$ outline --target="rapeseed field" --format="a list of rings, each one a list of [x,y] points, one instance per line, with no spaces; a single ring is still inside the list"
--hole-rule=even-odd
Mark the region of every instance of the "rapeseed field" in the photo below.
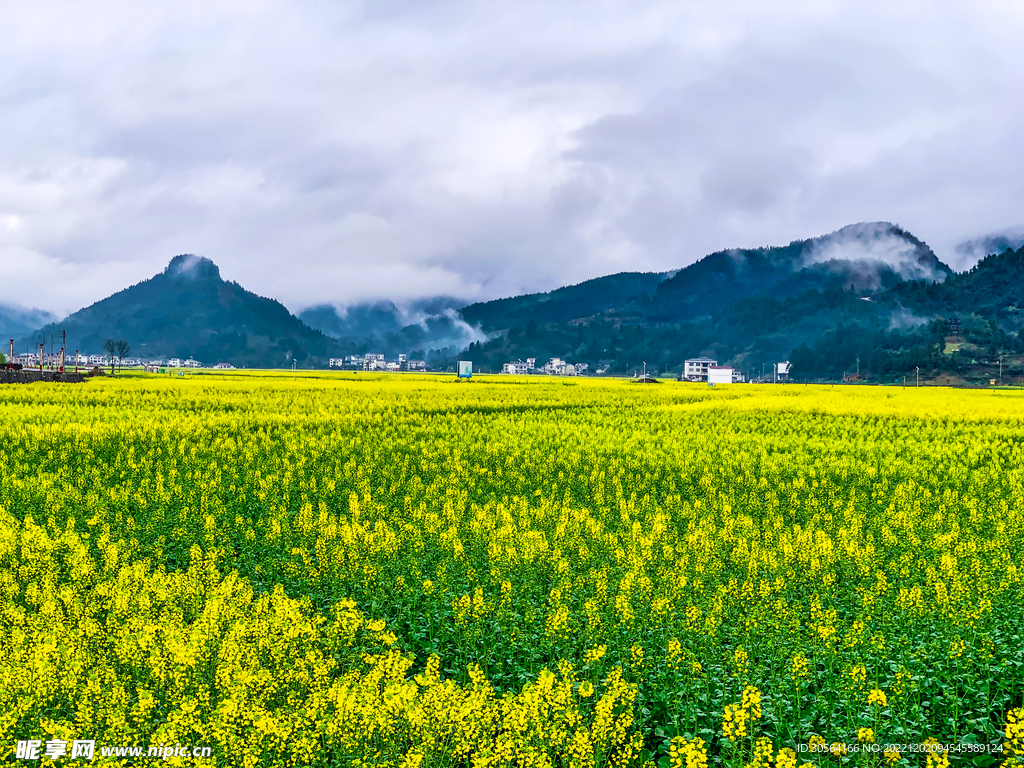
[[[4,762],[19,762],[15,744],[35,740],[54,754],[77,739],[108,745],[207,745],[213,755],[140,758],[174,765],[295,766],[745,767],[1010,765],[1024,762],[1024,399],[1021,392],[849,387],[657,385],[496,377],[458,384],[450,378],[362,376],[140,378],[0,387],[0,748]],[[40,754],[39,763],[129,764],[97,749],[92,758]]]

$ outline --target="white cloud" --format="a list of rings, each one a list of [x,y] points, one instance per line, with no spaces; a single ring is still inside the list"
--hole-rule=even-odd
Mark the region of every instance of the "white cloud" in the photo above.
[[[617,270],[677,268],[715,250],[813,237],[856,221],[892,220],[928,241],[941,257],[961,267],[974,256],[953,249],[965,237],[1017,225],[1024,188],[1024,110],[1017,97],[1024,86],[1024,10],[1013,4],[798,2],[793,3],[539,0],[500,4],[471,0],[290,3],[281,0],[43,2],[6,8],[0,39],[0,277],[0,295],[39,294],[30,303],[65,312],[162,269],[175,253],[198,252],[215,260],[226,277],[293,307],[383,298],[400,301],[434,293],[477,299],[548,288]]]
[[[805,265],[822,264],[833,261],[863,262],[867,265],[880,264],[887,266],[907,280],[925,280],[941,282],[945,280],[946,274],[929,261],[922,261],[919,246],[892,231],[890,225],[884,222],[870,222],[847,226],[816,241],[805,256]]]

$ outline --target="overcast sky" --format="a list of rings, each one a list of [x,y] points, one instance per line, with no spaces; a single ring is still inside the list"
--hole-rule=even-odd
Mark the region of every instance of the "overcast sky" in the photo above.
[[[546,289],[616,271],[672,269],[723,248],[785,243],[865,220],[889,220],[911,230],[958,268],[957,242],[1024,223],[1024,3],[729,2],[393,0],[366,2],[295,0],[219,0],[46,2],[6,3],[0,28],[0,300],[66,313],[156,273],[178,252],[212,257],[226,277],[297,310],[314,303],[446,295],[475,299]]]

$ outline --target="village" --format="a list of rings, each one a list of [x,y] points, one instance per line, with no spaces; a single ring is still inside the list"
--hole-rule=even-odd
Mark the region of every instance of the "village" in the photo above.
[[[78,349],[70,355],[63,349],[47,352],[42,343],[38,352],[13,353],[13,339],[10,353],[7,358],[8,366],[17,369],[33,369],[76,373],[97,368],[140,368],[154,373],[169,369],[234,369],[234,365],[223,361],[208,366],[192,358],[145,359],[137,357],[80,353]],[[712,385],[760,382],[784,383],[789,379],[790,362],[772,363],[770,373],[750,378],[734,367],[719,364],[716,359],[703,356],[685,359],[680,373],[662,372],[678,380]],[[397,373],[432,371],[425,360],[409,358],[408,354],[400,354],[390,361],[381,352],[330,359],[328,368],[338,370]],[[523,375],[569,376],[606,375],[610,373],[609,365],[600,365],[592,371],[589,363],[572,363],[555,356],[539,366],[535,357],[503,363],[500,375]],[[633,372],[634,378],[652,381],[657,371],[648,371],[645,366]]]

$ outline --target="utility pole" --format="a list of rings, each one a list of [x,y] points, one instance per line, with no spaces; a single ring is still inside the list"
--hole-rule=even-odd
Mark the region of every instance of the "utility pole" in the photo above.
[[[10,355],[8,359],[8,370],[13,370],[14,345],[14,339],[10,339]]]
[[[1002,378],[1002,370],[1003,356],[1001,353],[999,356],[999,384],[1001,387],[1003,383]]]
[[[646,382],[646,363],[647,362],[643,361],[643,378]]]
[[[39,356],[39,371],[41,375],[43,371],[43,359],[45,355],[45,339],[40,343]]]
[[[919,373],[920,369],[919,366],[916,366],[916,387],[920,387],[919,378]]]
[[[75,354],[75,371],[76,375],[78,373],[79,355],[79,351],[80,350],[76,349]]]
[[[860,376],[860,369],[859,367],[860,363],[860,359],[859,355],[856,359],[857,367],[857,371],[856,369],[858,380]]]

